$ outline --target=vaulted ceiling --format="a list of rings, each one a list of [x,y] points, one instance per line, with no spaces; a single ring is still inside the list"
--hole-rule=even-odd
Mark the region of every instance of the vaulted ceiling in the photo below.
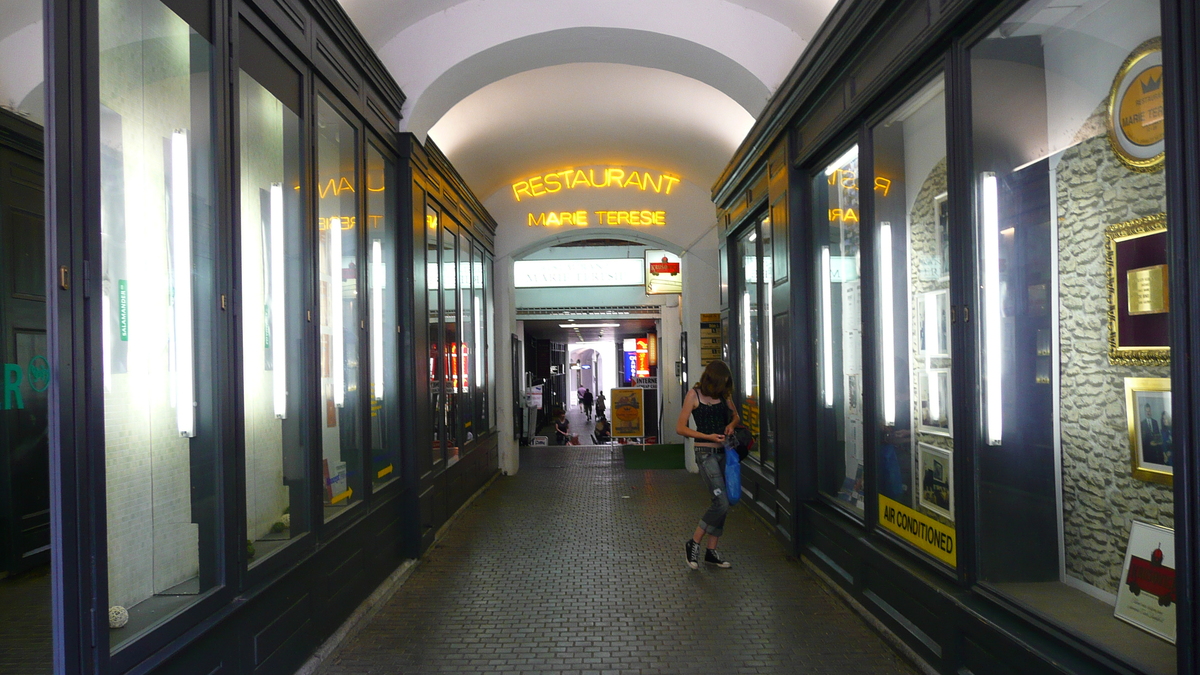
[[[832,6],[833,0],[340,0],[408,96],[402,128],[436,141],[482,200],[516,178],[563,166],[623,163],[674,173],[705,189],[713,183],[771,94],[781,83]]]

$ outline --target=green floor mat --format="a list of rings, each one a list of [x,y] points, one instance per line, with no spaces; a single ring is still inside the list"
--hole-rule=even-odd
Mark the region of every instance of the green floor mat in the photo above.
[[[658,444],[656,445],[628,445],[620,446],[623,452],[625,469],[684,469],[684,444]]]

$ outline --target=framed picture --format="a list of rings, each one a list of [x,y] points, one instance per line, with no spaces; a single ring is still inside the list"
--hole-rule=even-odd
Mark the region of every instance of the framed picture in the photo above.
[[[954,506],[952,486],[953,462],[951,451],[925,443],[918,443],[918,475],[919,479],[918,492],[920,505],[948,518],[954,519]]]
[[[952,436],[952,415],[950,369],[926,369],[918,372],[918,427],[920,431],[937,435]]]
[[[1128,431],[1130,443],[1133,476],[1138,479],[1172,485],[1174,457],[1170,378],[1125,378],[1125,387]]]
[[[1105,231],[1109,330],[1109,359],[1115,365],[1169,365],[1169,313],[1170,305],[1167,254],[1167,228],[1165,214],[1162,213],[1109,226]]]
[[[920,353],[927,358],[945,358],[950,356],[950,309],[948,288],[923,294],[918,304],[918,328],[920,335]]]
[[[1156,525],[1133,521],[1123,565],[1114,616],[1174,644],[1176,640],[1176,583],[1173,530]]]
[[[949,273],[950,247],[948,221],[948,192],[943,192],[935,197],[935,213],[936,249],[941,267],[940,279],[948,279]]]

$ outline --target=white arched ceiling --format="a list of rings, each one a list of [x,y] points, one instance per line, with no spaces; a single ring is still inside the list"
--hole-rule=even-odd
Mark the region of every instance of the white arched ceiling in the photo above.
[[[750,114],[727,95],[702,82],[667,71],[621,64],[573,63],[519,73],[484,87],[455,105],[429,132],[475,192],[484,199],[521,177],[587,164],[613,164],[634,165],[671,173],[703,188],[711,185],[754,122]]]
[[[427,114],[422,99],[431,86],[457,65],[496,46],[512,43],[504,53],[508,65],[496,71],[499,78],[513,72],[568,62],[570,49],[579,52],[583,59],[671,69],[684,51],[677,42],[693,43],[692,51],[707,50],[724,56],[756,78],[767,94],[777,88],[832,5],[834,0],[450,0],[392,3],[376,0],[341,0],[408,97],[402,127],[422,137],[440,111],[454,105],[441,99]],[[619,45],[564,45],[552,39],[526,40],[531,37],[571,28],[614,29],[649,33],[664,37],[657,52],[649,45],[618,55]],[[756,114],[764,102],[760,92],[748,97],[744,90],[755,85],[740,82],[726,93]],[[464,82],[453,88],[459,97],[470,93]],[[715,75],[729,66],[716,68],[709,83],[724,89]],[[476,76],[476,85],[485,85],[489,78]],[[628,44],[640,44],[630,36],[620,38]],[[444,97],[448,86],[434,91]]]
[[[28,96],[43,82],[42,11],[41,3],[24,0],[0,0],[0,105],[25,112],[39,121],[42,117],[41,100],[27,101]]]

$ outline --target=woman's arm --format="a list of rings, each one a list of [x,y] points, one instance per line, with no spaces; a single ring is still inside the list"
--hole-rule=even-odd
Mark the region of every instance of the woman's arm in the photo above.
[[[732,413],[731,422],[725,427],[725,435],[731,435],[741,420],[732,398],[727,399],[727,404]]]
[[[698,403],[698,397],[694,389],[689,391],[685,398],[676,426],[676,433],[682,436],[709,442],[721,443],[725,439],[720,434],[704,434],[692,429],[688,425],[688,419]]]

